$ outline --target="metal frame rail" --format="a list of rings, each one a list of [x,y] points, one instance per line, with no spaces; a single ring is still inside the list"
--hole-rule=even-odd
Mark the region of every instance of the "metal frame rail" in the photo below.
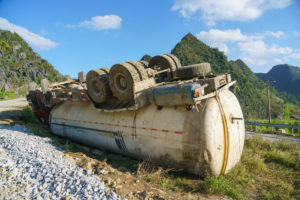
[[[256,122],[245,122],[246,125],[251,125],[255,126],[255,130],[257,130],[257,126],[266,126],[273,127],[284,128],[288,128],[292,130],[292,134],[294,134],[294,129],[300,129],[300,125],[283,124],[268,123]],[[273,128],[272,131],[273,133]]]

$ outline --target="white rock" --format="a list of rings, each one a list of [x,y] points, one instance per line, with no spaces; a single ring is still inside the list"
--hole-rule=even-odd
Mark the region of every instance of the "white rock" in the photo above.
[[[4,187],[20,187],[24,186],[24,190],[10,193],[10,197],[13,199],[59,199],[64,196],[72,194],[74,195],[72,199],[82,199],[86,198],[95,199],[120,199],[120,197],[114,193],[106,194],[106,189],[103,183],[97,177],[93,175],[92,171],[88,171],[89,176],[86,175],[81,168],[70,162],[63,156],[62,149],[54,146],[51,140],[52,139],[35,136],[22,127],[18,126],[10,127],[1,125],[0,128],[0,166],[5,169],[6,174],[9,170],[13,170],[11,176],[6,179],[0,179],[0,191]],[[4,199],[4,194],[0,193],[0,199]],[[5,189],[9,192],[9,188]]]

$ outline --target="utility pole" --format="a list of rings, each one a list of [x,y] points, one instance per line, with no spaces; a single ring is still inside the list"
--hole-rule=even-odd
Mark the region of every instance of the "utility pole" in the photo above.
[[[276,82],[274,81],[267,80],[264,82],[267,87],[267,93],[268,107],[268,118],[270,124],[271,122],[271,111],[270,96],[270,91],[269,90],[271,83]]]

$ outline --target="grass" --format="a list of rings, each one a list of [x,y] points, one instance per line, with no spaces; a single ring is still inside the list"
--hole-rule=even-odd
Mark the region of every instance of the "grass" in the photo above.
[[[278,143],[267,141],[260,138],[254,138],[245,140],[245,148],[241,162],[232,172],[222,177],[208,177],[204,180],[203,187],[205,192],[216,194],[223,194],[236,199],[247,199],[254,196],[257,199],[298,199],[300,196],[300,147],[296,144],[289,143],[286,141],[278,142]]]
[[[5,99],[3,98],[7,97],[7,99],[13,99],[18,97],[18,95],[11,91],[9,92],[0,91],[0,100]]]
[[[115,168],[122,168],[125,172],[129,172],[138,176],[144,181],[155,185],[163,190],[171,192],[173,191],[181,193],[189,193],[193,195],[203,194],[226,196],[235,199],[300,199],[300,145],[286,141],[276,142],[271,142],[258,137],[245,140],[245,146],[241,161],[230,173],[220,177],[208,176],[203,179],[187,173],[168,168],[161,167],[155,163],[149,158],[141,162],[114,154],[106,153],[100,156],[94,156],[80,148],[74,143],[59,137],[53,135],[38,123],[29,106],[23,112],[22,122],[31,132],[42,137],[50,137],[66,150],[73,152],[83,152],[88,156],[102,160],[106,160],[108,164]]]
[[[171,170],[167,171],[159,167],[154,170],[144,170],[143,173],[146,174],[144,179],[148,182],[153,182],[164,188],[176,191],[186,192],[195,194],[202,193],[225,196],[235,199],[300,199],[300,147],[296,144],[290,143],[286,141],[276,142],[271,142],[258,137],[255,138],[246,139],[245,146],[241,161],[230,173],[220,177],[215,177],[213,176],[204,178],[204,180],[196,180],[190,176],[181,172],[179,173],[175,173]]]
[[[47,126],[45,125],[40,124],[38,120],[35,116],[32,111],[32,109],[30,106],[26,106],[22,111],[22,113],[20,118],[20,122],[23,126],[24,124],[28,130],[36,135],[40,136],[41,137],[48,137],[54,140],[57,144],[61,146],[64,145],[66,149],[68,149],[72,148],[72,146],[68,146],[66,140],[60,137],[56,136],[52,134],[51,133]],[[74,145],[73,146],[73,148],[75,148]]]

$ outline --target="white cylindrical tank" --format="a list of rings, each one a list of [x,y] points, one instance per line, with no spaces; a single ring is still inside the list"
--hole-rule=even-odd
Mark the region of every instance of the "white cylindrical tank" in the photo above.
[[[199,175],[221,175],[227,173],[237,164],[241,157],[243,151],[245,132],[243,115],[239,102],[233,93],[226,89],[222,91],[216,96],[202,101],[199,111],[193,110],[187,110],[185,106],[173,107],[164,107],[159,109],[153,104],[135,111],[104,112],[95,108],[92,104],[88,104],[71,102],[65,102],[53,108],[50,114],[50,125],[53,133],[93,147],[118,153],[137,158],[142,158],[149,157],[159,162],[164,165],[184,169],[192,173]]]

